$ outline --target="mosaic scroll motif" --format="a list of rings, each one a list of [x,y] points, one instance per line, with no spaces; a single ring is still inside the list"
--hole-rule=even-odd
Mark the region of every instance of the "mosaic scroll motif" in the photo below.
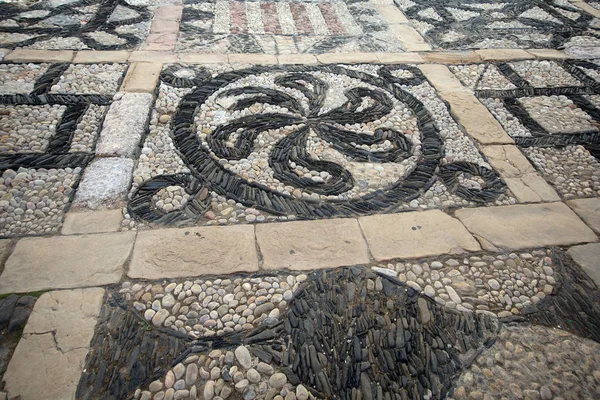
[[[77,49],[88,48],[98,50],[116,50],[136,48],[147,34],[150,14],[146,7],[138,6],[125,0],[51,0],[29,4],[25,2],[0,2],[0,46],[9,48],[24,47],[40,48]]]
[[[454,0],[396,0],[395,2],[411,21],[417,30],[434,45],[443,49],[494,48],[560,48],[568,44],[581,45],[598,42],[600,33],[597,20],[565,0],[509,0],[496,3],[479,0],[458,1]]]
[[[450,67],[464,84],[472,88],[477,96],[488,108],[531,161],[565,198],[596,196],[600,188],[598,183],[600,168],[597,158],[600,154],[600,85],[598,81],[600,74],[600,66],[597,60],[562,60],[558,61],[523,61]]]
[[[182,77],[176,66],[165,69],[162,82],[188,89],[171,121],[171,134],[174,145],[193,177],[195,188],[184,190],[190,196],[201,191],[200,186],[236,202],[276,215],[294,215],[299,218],[317,218],[360,215],[392,211],[402,204],[419,197],[440,180],[457,196],[479,203],[492,201],[504,192],[504,183],[481,160],[477,163],[458,160],[449,163],[443,148],[444,140],[435,117],[411,89],[428,84],[420,71],[412,66],[379,66],[369,72],[338,66],[308,66],[255,67],[224,73],[210,77],[201,69]],[[168,216],[151,205],[151,198],[166,185],[164,176],[145,182],[133,196],[129,206],[129,213],[148,221],[174,221],[191,217],[190,207]],[[364,178],[357,178],[366,163],[382,171],[392,167],[392,178],[374,187]],[[482,182],[476,186],[463,184],[463,177],[475,177]]]

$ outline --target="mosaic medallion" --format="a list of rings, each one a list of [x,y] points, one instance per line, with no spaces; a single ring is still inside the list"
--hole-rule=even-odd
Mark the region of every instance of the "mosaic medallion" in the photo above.
[[[597,46],[600,35],[598,20],[565,0],[509,0],[496,3],[479,0],[458,1],[452,0],[395,0],[396,4],[407,16],[413,25],[432,45],[442,49],[499,48],[561,48],[567,45]]]
[[[383,19],[368,1],[285,1],[279,2],[257,1],[197,0],[186,0],[177,47],[178,51],[203,52],[288,54],[295,53],[363,52],[386,51],[397,52],[403,50],[395,36],[389,29]]]
[[[226,207],[236,215],[229,202],[285,218],[316,218],[359,215],[395,210],[429,193],[442,205],[435,193],[448,195],[472,203],[506,201],[504,184],[485,162],[470,139],[455,124],[444,105],[418,69],[413,66],[370,66],[349,67],[329,65],[325,66],[258,66],[222,72],[172,65],[164,70],[157,106],[138,170],[134,175],[134,191],[128,213],[148,221],[181,221],[191,218],[198,209],[211,213],[211,197],[222,205],[216,205],[217,212]],[[182,186],[188,197],[184,208],[179,195],[177,208],[165,214],[150,200],[159,192],[172,186]],[[173,144],[159,167],[163,173],[144,180],[137,177],[147,172],[144,155],[153,155],[159,141],[164,145]],[[179,98],[179,106],[164,104],[173,100],[173,95]],[[240,208],[241,214],[265,218]],[[189,171],[191,178],[183,177]]]
[[[487,107],[541,173],[565,199],[595,196],[600,192],[600,164],[597,159],[600,142],[600,103],[598,78],[600,74],[600,66],[597,61],[566,60],[562,61],[521,61],[506,63],[455,66],[450,68],[464,84],[474,90],[476,95]]]
[[[107,50],[132,49],[137,47],[147,35],[150,15],[146,7],[139,6],[136,1],[116,0],[49,0],[32,4],[26,1],[0,2],[0,47],[14,48],[23,47],[38,49],[84,49]]]
[[[94,155],[94,148],[106,112],[127,68],[125,64],[0,64],[0,174],[0,235],[7,236],[56,232],[72,199],[84,169]],[[80,80],[84,75],[87,81]]]
[[[233,276],[159,282],[127,282],[108,291],[76,396],[83,399],[110,398],[159,399],[190,398],[221,399],[326,398],[414,398],[418,399],[469,398],[469,393],[510,398],[516,392],[539,398],[541,393],[567,398],[574,385],[580,398],[592,398],[599,393],[593,377],[600,374],[599,291],[561,251],[542,249],[526,253],[474,255],[461,260],[448,257],[383,265],[314,271],[307,274],[287,273]],[[510,386],[500,383],[510,378]]]

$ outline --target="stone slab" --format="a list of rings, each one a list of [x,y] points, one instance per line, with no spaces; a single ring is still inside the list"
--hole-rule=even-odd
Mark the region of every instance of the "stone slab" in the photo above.
[[[78,384],[103,300],[104,290],[99,288],[49,292],[42,295],[36,303],[24,330],[23,337],[17,346],[3,378],[8,399],[18,397],[22,400],[57,399],[74,399]]]
[[[449,105],[451,114],[459,124],[463,126],[468,135],[472,137],[480,143],[485,144],[513,144],[514,142],[498,122],[473,94],[465,91],[455,91],[451,92],[441,92],[440,95]]]
[[[311,54],[289,54],[287,55],[278,55],[277,57],[279,64],[297,64],[312,65],[318,63],[316,56]]]
[[[170,51],[174,50],[177,40],[177,33],[169,32],[162,32],[158,33],[151,33],[146,37],[146,42],[143,46],[143,50],[152,51]],[[169,21],[170,24],[173,21]]]
[[[542,59],[565,59],[570,57],[566,53],[560,50],[550,49],[528,49],[527,52],[533,55],[537,58]]]
[[[387,64],[404,63],[420,63],[424,62],[422,56],[418,53],[409,52],[407,53],[374,53],[377,57],[379,62]]]
[[[419,52],[422,51],[430,51],[431,47],[425,40],[412,26],[405,24],[395,24],[390,26],[390,31],[393,32],[400,42],[405,50],[410,52],[413,51]]]
[[[133,157],[139,148],[140,141],[146,129],[153,101],[153,95],[149,93],[125,93],[121,92],[116,94],[105,118],[96,149],[96,155],[102,156]]]
[[[183,54],[178,54],[179,61],[182,63],[199,64],[219,64],[223,63],[224,64],[228,62],[228,58],[226,54],[185,54],[181,53]]]
[[[479,54],[483,61],[503,61],[514,60],[531,59],[535,58],[535,56],[522,49],[479,49],[481,50],[474,50]]]
[[[274,65],[278,63],[277,57],[273,55],[265,54],[228,54],[228,62],[234,64],[234,63],[249,64],[270,65]]]
[[[131,53],[127,51],[78,51],[75,56],[73,62],[76,63],[123,63],[127,61]]]
[[[73,60],[75,52],[74,51],[60,50],[39,50],[19,49],[14,50],[4,57],[4,61],[23,62],[70,62]]]
[[[553,202],[562,200],[553,188],[537,173],[529,173],[520,177],[504,178],[504,180],[511,191],[519,202],[525,203],[538,202]]]
[[[256,230],[257,241],[263,258],[263,268],[275,270],[279,269],[308,270],[320,268],[327,268],[368,263],[369,259],[367,247],[361,234],[360,228],[356,219],[332,219],[334,220],[303,221],[257,225]]]
[[[535,168],[521,152],[516,145],[493,145],[491,146],[483,146],[481,150],[486,157],[489,163],[503,178],[518,177],[522,176],[522,175],[536,172]]]
[[[575,1],[571,0],[570,2],[575,6],[581,9],[597,18],[600,18],[600,10],[590,5],[583,1]]]
[[[427,52],[422,54],[423,59],[427,62],[435,63],[448,64],[475,63],[480,62],[481,58],[478,54],[473,51],[458,51],[454,52]]]
[[[74,208],[85,208],[95,210],[121,207],[123,201],[125,201],[132,177],[133,164],[133,160],[128,158],[100,158],[92,161],[85,170],[82,180],[77,190],[73,204]]]
[[[71,234],[103,233],[110,232],[116,232],[120,228],[123,217],[122,209],[116,209],[114,210],[104,210],[84,212],[72,212],[74,211],[68,212],[62,228],[61,233],[66,235]]]
[[[130,254],[136,232],[121,232],[92,235],[70,236],[40,237],[25,238],[20,240],[6,262],[4,270],[0,278],[0,293],[24,293],[33,291],[106,285],[116,283],[121,279],[123,266]]]
[[[455,214],[472,233],[482,242],[482,246],[488,250],[507,249],[517,249],[548,246],[575,244],[598,241],[596,235],[563,203],[547,203],[543,204],[517,205],[495,207],[489,207],[466,209],[459,209]]]
[[[406,24],[410,22],[406,16],[394,5],[388,4],[375,4],[373,7],[380,15],[384,20],[390,24]]]
[[[131,63],[152,63],[157,64],[170,63],[174,63],[178,61],[178,55],[168,52],[152,51],[140,50],[138,51],[133,51],[130,56],[131,57],[127,60]]]
[[[458,220],[439,210],[430,210],[430,211],[368,216],[359,218],[359,222],[373,256],[377,261],[382,261],[397,258],[414,258],[445,254],[457,254],[469,251],[478,251],[481,247]]]
[[[580,199],[567,201],[567,203],[579,216],[586,224],[592,228],[595,232],[600,233],[600,199],[596,198],[589,198],[587,199]]]
[[[154,19],[151,26],[150,33],[177,33],[179,30],[179,22],[175,20],[170,20]]]
[[[435,64],[423,64],[418,67],[438,92],[467,91],[468,89],[464,87],[458,79],[445,65]]]
[[[254,227],[250,225],[202,227],[178,229],[161,229],[139,232],[134,249],[128,276],[132,278],[155,279],[181,277],[189,277],[214,274],[222,275],[245,271],[258,271],[258,262],[254,234]]]
[[[595,243],[571,247],[567,252],[592,280],[600,288],[600,244]]]
[[[373,53],[326,53],[324,54],[318,54],[317,57],[318,61],[325,64],[334,63],[347,63],[351,64],[356,63],[374,63],[378,62],[377,56]]]
[[[151,93],[155,91],[162,68],[162,64],[156,63],[137,62],[130,65],[121,88],[121,91],[128,92],[146,92]]]
[[[162,6],[157,8],[154,13],[154,20],[165,20],[178,21],[181,19],[182,13],[184,7],[180,5],[170,5],[168,6]]]

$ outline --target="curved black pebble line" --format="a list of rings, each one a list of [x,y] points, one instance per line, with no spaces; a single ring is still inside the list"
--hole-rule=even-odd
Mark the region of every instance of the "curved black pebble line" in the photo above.
[[[414,68],[402,66],[387,66],[380,69],[380,77],[338,66],[257,66],[246,69],[223,73],[186,95],[181,101],[172,122],[174,143],[182,158],[194,175],[207,181],[215,192],[248,206],[252,206],[276,215],[286,215],[293,214],[301,218],[320,218],[324,217],[364,215],[378,211],[393,211],[400,203],[415,199],[430,188],[436,178],[443,151],[438,129],[432,117],[422,103],[413,96],[400,88],[397,84],[420,82],[424,79],[420,71]],[[412,109],[416,116],[421,135],[422,155],[413,171],[387,189],[374,192],[356,200],[324,202],[306,199],[299,199],[272,191],[263,185],[254,182],[250,183],[228,171],[212,158],[208,150],[202,146],[195,130],[194,119],[199,105],[203,104],[212,93],[244,77],[269,72],[309,73],[321,71],[349,76],[385,90]],[[396,78],[391,74],[393,68],[401,68],[411,70],[415,78],[405,79]],[[295,123],[294,117],[290,117],[290,124]]]
[[[128,204],[128,211],[131,215],[149,222],[154,222],[164,224],[173,224],[197,221],[208,208],[210,198],[206,196],[203,200],[196,197],[205,186],[197,179],[190,174],[176,174],[174,175],[161,175],[143,183],[135,192]],[[187,204],[184,209],[168,212],[164,212],[157,209],[152,203],[152,197],[162,189],[170,186],[180,186],[184,188],[186,193],[191,196]]]
[[[172,64],[163,69],[160,75],[160,80],[165,83],[173,87],[182,88],[191,88],[195,86],[199,86],[211,78],[210,74],[204,67],[190,66],[185,66],[178,64]],[[189,69],[193,70],[195,74],[194,78],[179,78],[174,73],[181,69]]]
[[[505,185],[495,172],[487,168],[473,163],[463,162],[454,162],[441,167],[440,177],[449,190],[463,198],[479,203],[484,203],[492,201],[505,191]],[[458,177],[461,173],[465,173],[469,175],[481,177],[485,183],[484,188],[479,189],[468,188],[459,184]]]

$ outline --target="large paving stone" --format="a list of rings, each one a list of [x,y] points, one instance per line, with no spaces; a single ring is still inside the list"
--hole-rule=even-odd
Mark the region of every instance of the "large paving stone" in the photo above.
[[[580,199],[568,201],[567,203],[592,229],[598,233],[600,233],[600,199],[596,198],[589,198],[587,199]]]
[[[445,254],[456,254],[468,251],[480,251],[480,246],[459,221],[437,209],[423,212],[410,212],[397,214],[377,215],[359,218],[359,222],[367,240],[371,253],[376,260],[381,261],[396,258],[414,258]]]
[[[66,218],[61,231],[64,234],[104,233],[107,232],[117,232],[123,219],[122,210],[118,209],[113,210],[105,210],[82,212],[69,212]]]
[[[139,278],[152,279],[197,276],[207,274],[216,274],[220,275],[244,271],[258,271],[258,260],[254,236],[254,227],[250,225],[240,226],[203,227],[178,229],[162,229],[140,232],[137,238],[128,275],[132,278]]]
[[[507,249],[515,249],[557,245],[564,245],[598,241],[596,235],[563,203],[549,203],[545,204],[517,205],[510,206],[463,209],[457,211],[456,215],[473,234],[479,238],[484,248],[494,250],[498,248]]]
[[[263,269],[288,269],[303,270],[319,268],[327,268],[365,263],[369,262],[368,251],[356,219],[335,219],[333,220],[305,221],[257,225],[256,230],[257,241],[263,258]]]
[[[50,289],[69,288],[104,285],[118,282],[121,278],[123,266],[130,254],[135,236],[135,232],[123,232],[92,235],[72,236],[59,236],[48,238],[26,238],[19,241],[5,265],[5,269],[0,277],[0,293],[20,293]]]
[[[23,337],[18,344],[4,376],[5,390],[11,400],[19,395],[21,400],[58,399],[74,399],[76,390],[100,310],[105,290],[98,288],[65,291],[56,291],[43,294],[36,303],[24,330]]]
[[[573,259],[590,277],[599,288],[600,286],[600,244],[595,243],[571,247],[567,252]]]
[[[81,182],[77,190],[74,202],[74,207],[79,208],[86,208],[94,210],[104,208],[116,208],[121,206],[126,197],[130,185],[133,166],[133,160],[126,158],[101,158],[95,160],[86,168]]]
[[[153,100],[153,95],[149,93],[117,93],[106,116],[96,149],[96,154],[102,156],[132,157],[139,147],[139,143],[145,130],[151,107]]]

